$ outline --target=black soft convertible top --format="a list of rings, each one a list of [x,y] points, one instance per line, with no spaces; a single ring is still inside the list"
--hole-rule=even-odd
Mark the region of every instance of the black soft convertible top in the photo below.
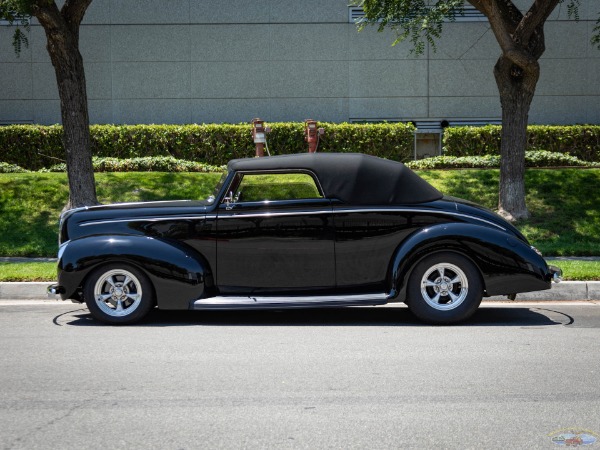
[[[353,153],[307,153],[269,157],[240,159],[229,161],[228,170],[245,172],[258,171],[306,170],[316,173],[326,198],[336,198],[346,203],[363,205],[412,204],[438,200],[443,196],[440,192],[401,163],[368,155]]]

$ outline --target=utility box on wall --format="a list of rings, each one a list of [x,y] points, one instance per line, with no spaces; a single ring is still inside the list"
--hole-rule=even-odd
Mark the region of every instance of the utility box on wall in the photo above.
[[[443,129],[440,121],[417,121],[415,123],[416,129],[414,133],[414,159],[416,160],[442,155],[442,137]]]

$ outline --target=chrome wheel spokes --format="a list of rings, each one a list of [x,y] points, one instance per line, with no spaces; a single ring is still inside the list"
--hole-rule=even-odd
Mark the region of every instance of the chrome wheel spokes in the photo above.
[[[439,263],[431,267],[426,271],[421,280],[421,294],[424,300],[433,308],[439,310],[450,310],[459,306],[465,299],[468,293],[468,280],[464,272],[458,266],[448,263]]]
[[[122,269],[115,269],[107,272],[97,279],[94,289],[94,297],[99,308],[105,313],[111,316],[116,317],[127,316],[137,309],[141,302],[142,296],[142,289],[140,281],[131,273]]]

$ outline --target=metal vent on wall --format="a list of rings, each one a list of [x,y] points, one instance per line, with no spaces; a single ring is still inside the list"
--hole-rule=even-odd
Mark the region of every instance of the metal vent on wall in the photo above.
[[[471,5],[465,5],[463,9],[463,14],[458,14],[455,18],[455,22],[474,22],[487,21],[487,17]],[[365,16],[363,8],[357,6],[349,7],[349,23],[357,23],[361,21]]]

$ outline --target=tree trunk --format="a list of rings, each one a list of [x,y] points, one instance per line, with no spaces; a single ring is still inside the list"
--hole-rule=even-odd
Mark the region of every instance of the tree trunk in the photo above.
[[[527,142],[527,130],[529,109],[534,96],[536,84],[539,78],[539,66],[526,71],[513,64],[509,59],[501,56],[494,69],[494,73],[499,91],[502,110],[501,155],[498,213],[510,221],[515,221],[528,218],[529,214],[525,201],[525,153]]]
[[[64,41],[60,42],[63,47],[60,52],[52,52],[53,45],[49,41],[48,49],[55,69],[61,105],[61,112],[63,127],[63,141],[66,153],[70,197],[66,209],[71,208],[98,204],[96,192],[91,153],[88,108],[85,77],[83,61],[78,48]]]
[[[55,71],[61,106],[61,113],[63,128],[63,143],[65,147],[70,197],[65,209],[98,204],[96,192],[91,153],[88,107],[83,60],[79,51],[79,23],[90,1],[66,3],[72,10],[64,11],[64,18],[53,3],[43,7],[38,7],[36,16],[44,28],[47,39],[47,49]]]

